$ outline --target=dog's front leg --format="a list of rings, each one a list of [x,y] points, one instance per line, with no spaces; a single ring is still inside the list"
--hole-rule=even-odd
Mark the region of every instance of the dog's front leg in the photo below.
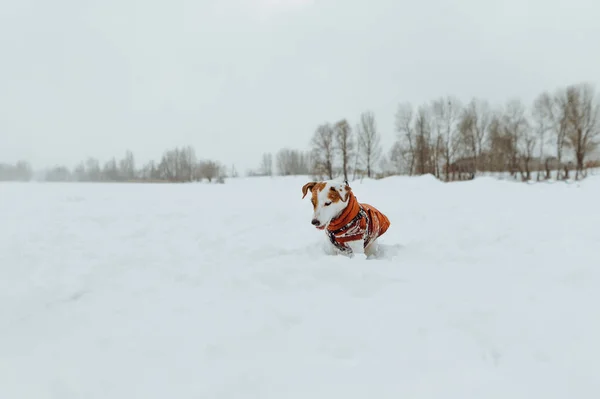
[[[350,241],[346,243],[347,245],[351,250],[350,258],[355,256],[358,255],[362,258],[366,258],[366,255],[364,251],[364,242],[361,238],[361,240]]]

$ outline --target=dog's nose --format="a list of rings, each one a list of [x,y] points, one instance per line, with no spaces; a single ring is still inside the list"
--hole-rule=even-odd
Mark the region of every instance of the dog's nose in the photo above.
[[[312,225],[317,226],[321,223],[316,219],[314,219],[311,221]]]

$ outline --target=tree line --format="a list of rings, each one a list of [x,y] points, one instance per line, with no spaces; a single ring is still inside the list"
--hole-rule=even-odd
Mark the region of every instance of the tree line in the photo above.
[[[248,176],[297,175],[310,175],[318,179],[331,179],[339,176],[351,180],[361,177],[379,178],[394,175],[416,175],[431,174],[444,181],[472,179],[478,174],[499,174],[526,181],[532,180],[584,178],[590,168],[599,168],[600,126],[600,103],[595,89],[591,84],[581,83],[559,88],[553,92],[543,91],[528,107],[520,99],[509,99],[505,104],[493,106],[485,99],[475,98],[464,104],[454,96],[445,96],[415,107],[409,102],[400,103],[396,108],[394,129],[395,139],[389,149],[382,148],[381,135],[373,111],[362,112],[353,125],[348,119],[321,122],[314,130],[307,150],[284,148],[275,153],[264,153],[258,169],[246,171]],[[45,171],[39,179],[49,181],[116,182],[123,181],[158,182],[223,181],[225,176],[234,177],[238,174],[233,167],[229,172],[219,161],[198,159],[192,145],[165,151],[159,162],[151,161],[136,169],[134,154],[129,150],[119,161],[114,157],[101,165],[96,158],[89,158],[72,168],[58,165]],[[29,163],[21,161],[14,165],[0,164],[0,180],[31,180],[34,174]]]
[[[387,151],[383,150],[374,114],[369,111],[361,113],[354,128],[347,119],[319,124],[314,132],[307,151],[282,149],[274,157],[269,153],[263,155],[260,166],[253,175],[274,175],[274,163],[279,175],[299,175],[310,174],[317,178],[351,177],[364,176],[376,178],[393,175],[416,175],[431,174],[444,181],[472,179],[479,174],[502,174],[526,181],[533,180],[583,178],[589,169],[600,167],[598,150],[600,142],[600,103],[593,85],[582,83],[541,93],[528,108],[520,99],[511,99],[501,106],[493,106],[486,100],[475,98],[464,104],[454,96],[444,96],[414,108],[410,102],[399,103],[395,115],[395,141]]]
[[[158,162],[152,160],[137,169],[133,151],[126,150],[124,157],[118,160],[114,156],[103,164],[97,159],[91,157],[79,163],[73,168],[62,165],[57,165],[42,172],[40,176],[35,176],[30,164],[25,161],[19,161],[14,165],[0,164],[0,180],[7,181],[28,181],[35,178],[41,180],[55,182],[189,182],[194,181],[223,182],[226,174],[225,168],[220,162],[212,160],[199,160],[193,146],[178,147],[165,151]],[[230,172],[235,175],[235,169]]]

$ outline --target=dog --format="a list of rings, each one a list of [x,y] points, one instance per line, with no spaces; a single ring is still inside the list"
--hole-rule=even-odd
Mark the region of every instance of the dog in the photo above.
[[[311,201],[313,208],[313,216],[310,223],[318,229],[325,231],[331,243],[338,253],[352,257],[358,254],[364,254],[367,258],[375,254],[377,247],[377,239],[387,231],[391,223],[387,216],[373,206],[365,203],[359,203],[347,181],[339,182],[333,180],[311,181],[302,186],[303,200],[306,196],[309,190],[312,194]]]

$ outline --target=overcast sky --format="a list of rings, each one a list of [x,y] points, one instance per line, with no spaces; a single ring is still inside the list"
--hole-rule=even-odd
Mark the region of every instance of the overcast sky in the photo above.
[[[160,157],[164,149],[192,144],[201,158],[217,159],[242,171],[259,165],[261,153],[287,147],[305,149],[318,123],[346,118],[354,125],[362,111],[373,110],[385,145],[394,140],[394,113],[399,102],[421,103],[449,93],[466,102],[475,95],[500,104],[516,96],[528,103],[541,91],[585,80],[600,86],[600,6],[593,0],[416,1],[388,0],[119,0],[0,0],[0,163],[26,158],[37,168],[59,163],[71,166],[92,155],[103,162],[113,155],[121,157],[127,148],[133,150],[139,164]]]

